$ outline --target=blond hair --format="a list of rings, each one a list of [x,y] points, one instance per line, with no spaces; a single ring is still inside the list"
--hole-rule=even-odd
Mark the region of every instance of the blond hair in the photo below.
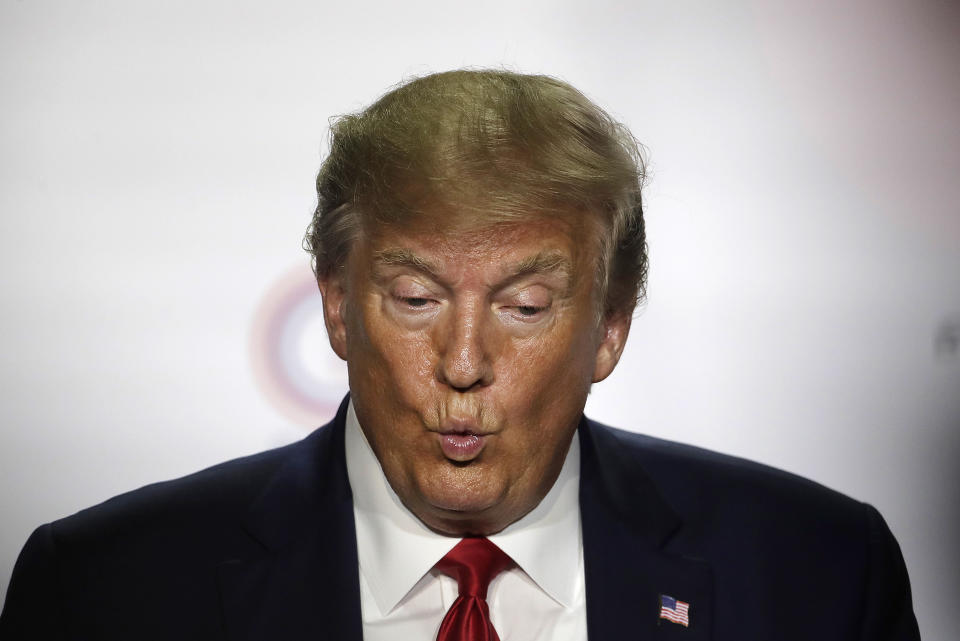
[[[524,220],[534,215],[594,215],[601,223],[597,278],[605,313],[630,312],[645,293],[647,262],[641,192],[646,172],[641,148],[628,130],[569,84],[551,77],[494,70],[461,70],[428,75],[399,85],[363,111],[334,119],[330,132],[330,150],[317,176],[318,204],[304,241],[319,280],[343,268],[354,240],[365,225],[404,225],[443,211],[471,224]]]

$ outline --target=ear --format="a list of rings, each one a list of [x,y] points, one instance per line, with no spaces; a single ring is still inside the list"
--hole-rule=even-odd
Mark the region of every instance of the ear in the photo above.
[[[596,383],[602,381],[610,375],[616,366],[624,348],[631,324],[632,316],[629,312],[615,312],[605,316],[600,328],[601,335],[598,346],[592,382]]]
[[[330,344],[335,353],[343,360],[347,360],[346,338],[347,334],[345,314],[346,291],[343,275],[335,274],[318,279],[318,284],[323,300],[323,306],[325,326]]]

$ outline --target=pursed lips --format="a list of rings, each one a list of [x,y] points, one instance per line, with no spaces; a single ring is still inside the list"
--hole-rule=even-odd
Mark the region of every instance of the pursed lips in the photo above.
[[[493,432],[480,426],[477,421],[471,419],[447,418],[436,432],[440,447],[445,457],[452,461],[460,463],[468,462],[478,457],[486,445],[487,439]]]

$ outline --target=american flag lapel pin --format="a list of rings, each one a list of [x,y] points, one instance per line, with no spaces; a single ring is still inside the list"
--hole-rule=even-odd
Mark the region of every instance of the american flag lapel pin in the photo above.
[[[665,619],[674,623],[682,625],[685,627],[689,627],[689,616],[690,604],[667,595],[660,594],[660,608],[659,619]]]

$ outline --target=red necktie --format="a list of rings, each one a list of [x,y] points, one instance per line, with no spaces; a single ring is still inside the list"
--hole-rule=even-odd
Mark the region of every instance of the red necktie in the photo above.
[[[451,606],[440,625],[437,641],[500,641],[490,620],[489,609],[486,599],[488,586],[492,578],[513,564],[512,559],[486,538],[465,538],[434,566],[441,572],[458,580],[459,596]]]

